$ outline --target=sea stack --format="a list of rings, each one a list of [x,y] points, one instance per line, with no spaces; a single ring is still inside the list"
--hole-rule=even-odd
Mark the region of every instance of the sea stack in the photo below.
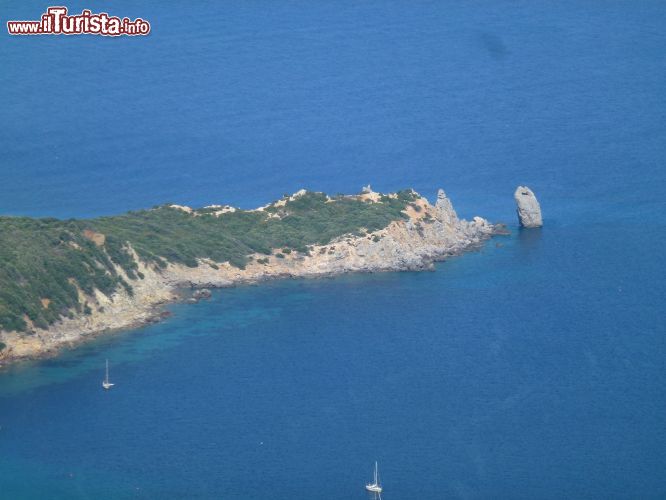
[[[457,214],[454,209],[450,200],[446,195],[443,189],[439,188],[437,195],[437,200],[435,204],[435,207],[438,211],[440,215],[440,219],[445,223],[451,225],[455,225],[458,221]]]
[[[527,186],[518,186],[514,194],[514,196],[517,206],[517,212],[520,224],[525,228],[535,228],[543,226],[541,210],[539,203],[534,194]]]

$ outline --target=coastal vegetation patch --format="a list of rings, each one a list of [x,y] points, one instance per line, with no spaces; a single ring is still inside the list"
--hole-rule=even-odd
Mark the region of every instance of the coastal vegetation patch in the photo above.
[[[322,193],[308,192],[290,196],[257,210],[229,210],[222,213],[213,206],[195,210],[173,205],[166,205],[109,217],[61,220],[53,218],[0,217],[0,330],[30,331],[35,327],[44,328],[61,318],[91,311],[86,299],[98,291],[110,297],[121,286],[131,295],[133,280],[143,279],[136,259],[158,269],[173,263],[196,268],[202,258],[212,261],[211,267],[224,262],[241,269],[247,265],[249,256],[256,253],[270,255],[276,248],[281,258],[293,252],[309,254],[311,245],[324,245],[343,235],[359,235],[385,228],[393,221],[408,217],[402,211],[419,196],[410,189],[391,195],[382,195],[377,202],[359,196],[328,196]],[[266,257],[256,260],[261,264],[269,263]]]

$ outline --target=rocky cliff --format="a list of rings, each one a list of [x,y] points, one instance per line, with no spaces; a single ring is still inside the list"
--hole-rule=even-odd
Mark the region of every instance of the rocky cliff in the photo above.
[[[132,327],[156,320],[159,316],[159,305],[183,299],[182,289],[231,286],[236,284],[288,277],[313,277],[352,272],[369,272],[430,269],[435,261],[465,252],[476,247],[493,234],[495,227],[482,218],[476,217],[471,221],[459,219],[444,191],[439,189],[436,203],[432,206],[427,199],[415,193],[405,206],[402,217],[377,230],[371,231],[364,230],[339,236],[324,244],[309,245],[306,252],[277,248],[267,253],[255,253],[249,256],[244,268],[205,258],[198,258],[195,267],[172,262],[159,266],[140,258],[134,248],[128,247],[128,254],[136,265],[131,274],[116,266],[119,276],[132,285],[131,290],[121,287],[109,295],[94,289],[91,294],[80,290],[80,301],[86,304],[87,312],[62,318],[47,328],[34,328],[29,332],[4,331],[0,333],[0,341],[6,346],[0,353],[0,359],[5,361],[54,353],[59,347],[72,345],[102,332]],[[367,187],[361,194],[350,197],[368,204],[382,203],[393,195],[380,195]],[[280,202],[259,209],[269,211]],[[196,211],[186,211],[190,216],[197,217]],[[270,217],[278,217],[280,212],[272,211]]]

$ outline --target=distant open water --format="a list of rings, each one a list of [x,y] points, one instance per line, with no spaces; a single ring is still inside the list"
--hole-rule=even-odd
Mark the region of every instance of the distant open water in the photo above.
[[[439,264],[435,273],[393,273],[274,283],[217,291],[210,302],[171,306],[174,316],[161,324],[103,338],[51,360],[18,365],[0,374],[0,498],[87,498],[364,499],[374,460],[379,461],[387,499],[496,498],[666,498],[666,383],[664,301],[666,110],[666,5],[662,2],[453,3],[441,2],[201,2],[194,4],[118,1],[106,9],[112,14],[148,19],[154,27],[149,38],[19,37],[1,36],[0,213],[78,218],[117,213],[162,203],[259,205],[300,188],[352,193],[368,182],[382,192],[411,186],[429,197],[442,185],[460,214],[511,223],[512,236],[495,238],[479,252]],[[521,231],[516,227],[512,194],[517,184],[528,184],[541,200],[546,222],[543,230]],[[27,0],[0,6],[1,19],[38,19],[47,4]],[[100,387],[106,357],[117,387],[105,394]],[[104,10],[89,3],[70,2],[69,11]]]

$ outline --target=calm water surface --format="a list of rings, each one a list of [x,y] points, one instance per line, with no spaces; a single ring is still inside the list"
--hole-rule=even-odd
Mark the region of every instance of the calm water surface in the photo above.
[[[0,113],[0,213],[65,217],[110,214],[170,201],[196,205],[227,202],[250,208],[303,187],[337,193],[355,191],[368,182],[381,191],[411,186],[429,197],[443,185],[461,215],[514,222],[512,191],[521,182],[535,190],[544,208],[546,227],[494,239],[479,252],[440,264],[435,272],[370,275],[274,283],[217,291],[208,303],[171,306],[174,316],[162,324],[103,338],[51,360],[21,364],[0,373],[0,498],[94,498],[363,499],[374,460],[379,460],[387,499],[496,498],[666,498],[666,390],[664,298],[666,113],[666,6],[661,2],[454,3],[440,2],[203,2],[193,5],[119,1],[106,11],[150,20],[154,30],[148,38],[4,37],[0,46],[2,109]],[[47,5],[29,1],[0,6],[2,19],[36,19]],[[106,357],[117,386],[106,394],[100,387]],[[72,1],[71,11],[93,6]]]

